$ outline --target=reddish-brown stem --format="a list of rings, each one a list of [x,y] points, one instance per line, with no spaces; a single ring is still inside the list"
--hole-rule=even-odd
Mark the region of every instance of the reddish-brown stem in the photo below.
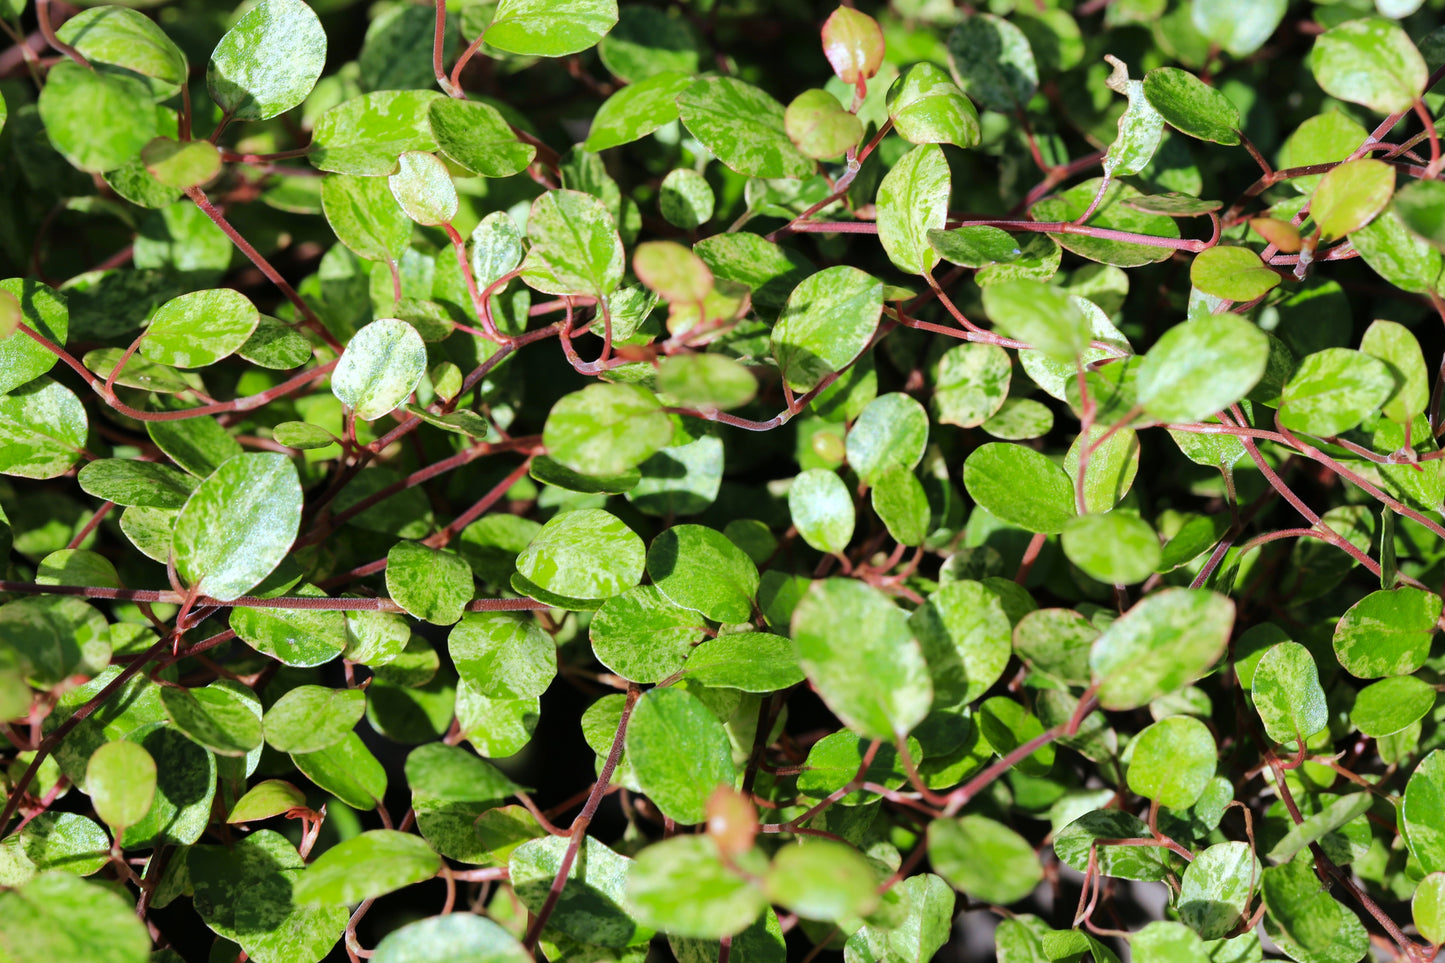
[[[433,43],[433,65],[434,75],[441,90],[452,98],[464,98],[464,94],[447,77],[444,66],[444,53],[446,30],[446,0],[435,0],[435,23]]]
[[[230,223],[212,203],[200,187],[186,187],[184,192],[231,240],[251,262],[293,305],[300,314],[307,326],[330,347],[339,354],[344,349],[310,307],[280,274]]]
[[[1430,161],[1426,169],[1428,176],[1433,177],[1439,173],[1441,166],[1441,151],[1439,137],[1433,119],[1421,96],[1414,101],[1412,108],[1421,121],[1428,139],[1430,148]]]
[[[526,459],[479,500],[445,527],[424,542],[432,548],[441,548],[494,505],[498,501],[519,481],[527,474],[531,466],[533,455],[528,455]]]
[[[94,69],[87,59],[72,46],[61,41],[56,34],[50,19],[50,0],[36,0],[36,13],[37,23],[44,38],[55,50],[64,55],[80,66],[90,70]]]
[[[641,689],[634,684],[629,686],[609,754],[583,808],[569,829],[571,838],[560,862],[551,889],[528,930],[523,942],[529,953],[533,951],[542,931],[554,910],[583,841],[588,827],[604,795],[622,755],[624,741],[631,714],[641,694]]]
[[[92,714],[115,693],[152,661],[161,655],[172,642],[172,638],[165,638],[155,643],[137,660],[124,668],[107,684],[46,736],[36,748],[34,758],[21,777],[13,786],[4,808],[0,813],[0,837],[4,834],[22,798],[46,758],[74,727]]]
[[[479,320],[487,338],[500,344],[504,340],[498,332],[491,316],[489,300],[484,298],[477,285],[466,250],[465,241],[453,225],[448,223],[443,226],[453,246],[476,316]],[[443,0],[438,0],[439,8]],[[487,290],[492,291],[490,285]]]

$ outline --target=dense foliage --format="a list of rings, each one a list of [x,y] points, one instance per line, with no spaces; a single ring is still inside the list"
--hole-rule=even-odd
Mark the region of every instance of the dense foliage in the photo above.
[[[1441,0],[1006,0],[816,7],[792,0],[406,2],[135,0],[124,6],[0,3],[0,380],[0,774],[0,961],[354,961],[633,962],[670,952],[682,963],[782,963],[840,951],[847,963],[997,956],[1008,963],[1248,963],[1281,953],[1301,963],[1432,959],[1445,933],[1445,661],[1433,648],[1444,586],[1445,168],[1435,124],[1445,50]]]

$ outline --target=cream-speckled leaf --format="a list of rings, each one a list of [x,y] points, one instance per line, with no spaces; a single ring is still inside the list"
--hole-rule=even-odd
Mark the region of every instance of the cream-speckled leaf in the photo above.
[[[53,478],[66,472],[83,456],[88,432],[88,421],[83,404],[70,390],[48,378],[39,378],[0,397],[0,474],[37,479]]]
[[[310,93],[326,64],[327,37],[313,9],[301,0],[262,0],[235,23],[213,50],[207,72],[207,85],[212,98],[228,116],[243,120],[266,120],[299,105]]]
[[[296,468],[286,455],[266,452],[239,454],[227,460],[197,487],[176,519],[172,547],[179,576],[202,594],[225,601],[240,597],[261,582],[289,553],[299,527],[302,507],[302,491]]]
[[[382,318],[361,329],[348,344],[332,376],[331,387],[337,398],[355,410],[357,417],[369,421],[381,417],[403,404],[425,374],[427,358],[425,345],[415,328],[407,322],[393,318]]]

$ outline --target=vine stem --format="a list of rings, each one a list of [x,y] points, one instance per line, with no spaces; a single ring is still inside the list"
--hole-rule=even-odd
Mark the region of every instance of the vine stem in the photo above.
[[[142,656],[123,668],[115,677],[42,740],[36,748],[34,758],[18,781],[14,784],[0,817],[0,839],[4,834],[19,805],[21,799],[32,782],[43,762],[60,742],[81,722],[90,716],[116,692],[153,661],[163,654],[172,641],[168,636],[154,643]],[[179,626],[173,638],[179,639]]]
[[[627,727],[633,710],[642,692],[636,684],[629,684],[624,704],[609,754],[583,808],[569,829],[571,837],[545,901],[528,930],[523,943],[529,953],[533,952],[542,931],[555,908],[589,826],[611,781],[622,754]]]
[[[344,348],[326,327],[307,303],[267,260],[247,241],[212,203],[201,188],[193,186],[184,189],[184,193],[220,228],[252,263],[282,294],[300,313],[306,325],[331,348],[340,355]]]

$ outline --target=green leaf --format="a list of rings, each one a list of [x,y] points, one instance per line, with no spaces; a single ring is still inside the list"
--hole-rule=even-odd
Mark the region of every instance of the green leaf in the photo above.
[[[1036,533],[1059,533],[1075,515],[1073,484],[1063,469],[1038,452],[1020,445],[1005,443],[987,443],[975,449],[964,462],[963,483],[970,497],[987,511],[1006,522]]]
[[[757,568],[750,558],[720,532],[700,525],[678,525],[664,531],[654,541],[647,554],[647,571],[654,585],[675,604],[699,612],[709,620],[728,623],[745,622],[752,616],[759,579]]]
[[[693,84],[692,75],[675,72],[662,72],[619,89],[604,102],[594,115],[588,137],[583,146],[588,152],[597,152],[635,141],[678,119],[679,115],[677,96]]]
[[[95,497],[125,506],[137,505],[147,507],[170,509],[180,509],[194,490],[196,483],[194,478],[164,464],[115,458],[95,460],[86,464],[76,476],[82,490]]]
[[[36,569],[35,582],[42,585],[75,585],[112,588],[121,588],[121,582],[113,564],[104,556],[85,550],[63,549],[46,556]]]
[[[968,895],[988,903],[1007,905],[1026,898],[1043,878],[1043,871],[1032,845],[1012,829],[984,816],[968,815],[956,819],[939,818],[929,824],[927,836],[929,859],[935,870],[954,887]]]
[[[336,237],[362,259],[382,261],[388,258],[399,259],[411,235],[412,225],[388,188],[388,182],[380,178],[345,175],[333,175],[322,179],[321,201],[324,214]]]
[[[1336,435],[1353,428],[1388,401],[1397,389],[1396,379],[1385,362],[1361,352],[1343,348],[1329,348],[1304,357],[1282,391],[1278,417],[1281,424],[1292,430],[1324,437]]]
[[[123,849],[138,848],[163,844],[189,845],[197,841],[210,823],[218,769],[216,757],[175,727],[161,722],[152,722],[133,729],[124,735],[125,740],[140,744],[155,760],[157,777],[156,791],[150,810],[142,820],[126,828],[118,840]]]
[[[1159,149],[1163,136],[1164,120],[1145,95],[1142,81],[1129,80],[1127,66],[1120,61],[1112,60],[1114,71],[1106,82],[1107,86],[1127,97],[1128,107],[1118,120],[1116,138],[1110,145],[1104,159],[1105,174],[1111,177],[1137,174],[1148,166]],[[1149,209],[1135,204],[1136,209]],[[1170,209],[1158,213],[1174,213]]]
[[[829,579],[814,583],[796,606],[792,621],[792,633],[802,668],[828,707],[853,730],[865,736],[889,741],[907,734],[927,715],[934,696],[923,652],[910,633],[907,615],[878,589],[854,580]]]
[[[19,318],[49,341],[57,345],[64,345],[68,337],[69,315],[65,298],[45,285],[28,278],[0,279],[0,292],[12,296],[19,311]],[[0,339],[0,394],[7,394],[47,373],[57,361],[56,355],[27,336],[17,335]]]
[[[1254,703],[1269,737],[1280,743],[1301,745],[1328,724],[1328,711],[1325,694],[1321,686],[1315,661],[1308,649],[1297,643],[1285,640],[1270,647],[1256,663],[1251,689]]]
[[[932,677],[936,703],[940,706],[971,703],[986,692],[1002,675],[1012,651],[1012,625],[998,596],[980,582],[964,579],[943,584],[909,617],[909,627],[920,644]]]
[[[349,915],[344,906],[310,907],[297,904],[295,890],[307,867],[291,843],[275,831],[261,830],[234,841],[230,846],[203,845],[191,847],[185,856],[195,894],[195,909],[214,933],[239,944],[256,963],[286,963],[321,960],[341,937]]]
[[[488,43],[501,50],[527,56],[560,57],[581,52],[595,45],[618,21],[618,6],[615,0],[579,0],[561,11],[547,0],[501,0],[485,34]]]
[[[646,944],[654,933],[634,919],[623,908],[627,883],[633,861],[617,854],[591,835],[587,835],[569,871],[549,922],[550,926],[574,939],[602,947],[620,947]],[[523,843],[512,852],[508,865],[510,879],[517,897],[531,912],[536,913],[546,903],[570,841],[561,837],[550,836]]]
[[[931,230],[927,232],[929,243],[940,256],[954,264],[976,268],[998,263],[1009,263],[1023,256],[1019,241],[1013,236],[998,228],[983,226],[966,226],[949,230]]]
[[[431,878],[441,870],[441,859],[422,838],[405,833],[384,829],[367,831],[341,842],[324,852],[302,872],[292,888],[292,898],[301,906],[352,904],[379,896]]]
[[[1086,460],[1082,486],[1085,509],[1090,512],[1106,512],[1114,508],[1129,492],[1138,470],[1140,450],[1136,431],[1126,428],[1108,428],[1095,424],[1088,433],[1077,436],[1065,455],[1063,467],[1078,489],[1080,459],[1086,446],[1092,448]]]
[[[1280,283],[1280,275],[1265,265],[1260,256],[1248,248],[1219,245],[1200,252],[1191,264],[1190,279],[1197,289],[1207,294],[1230,301],[1249,302],[1261,297]],[[1208,315],[1195,319],[1193,323],[1223,317],[1241,320],[1230,315]]]
[[[331,378],[331,391],[361,419],[372,421],[400,407],[416,388],[426,370],[427,359],[425,345],[414,327],[405,321],[393,318],[383,318],[366,325],[354,335],[343,353]]]
[[[659,391],[670,395],[681,405],[714,410],[729,410],[746,404],[754,398],[758,389],[757,379],[747,368],[738,362],[718,354],[678,355],[664,358],[658,367],[657,386]]]
[[[1267,912],[1265,930],[1272,940],[1300,963],[1356,963],[1368,952],[1369,942],[1368,934],[1354,912],[1346,908],[1323,888],[1312,866],[1307,862],[1293,862],[1263,870],[1262,891]]]
[[[1038,85],[1038,73],[1033,51],[1025,34],[1011,22],[990,14],[970,14],[960,21],[946,40],[949,64],[955,79],[969,97],[987,109],[1007,113],[1022,109],[1032,97]]]
[[[1099,705],[1112,710],[1136,708],[1177,690],[1201,677],[1224,651],[1234,623],[1235,604],[1226,597],[1206,590],[1169,588],[1146,597],[1108,627],[1095,642],[1090,655],[1090,665],[1098,685]]]
[[[1030,611],[1018,621],[1013,632],[1013,648],[1030,669],[1050,676],[1068,685],[1087,685],[1090,679],[1088,660],[1091,645],[1101,632],[1077,611],[1059,608],[1050,608]]]
[[[667,222],[688,231],[697,228],[711,220],[715,211],[716,199],[712,187],[702,175],[688,168],[678,168],[669,172],[661,184],[658,197],[659,210]],[[651,8],[636,8],[646,10]]]
[[[289,666],[308,667],[325,664],[341,654],[347,643],[347,617],[341,613],[333,611],[284,608],[258,608],[236,607],[231,610],[230,625],[240,638],[257,651]],[[312,586],[304,585],[295,590],[297,596],[324,598],[326,594]]]
[[[338,173],[368,176],[388,176],[396,170],[399,156],[406,151],[429,151],[437,148],[429,117],[430,104],[443,96],[435,90],[412,90],[377,91],[348,99],[327,110],[315,122],[308,160],[319,169]]]
[[[779,905],[803,918],[831,922],[867,915],[878,905],[877,881],[868,862],[858,851],[843,843],[824,839],[784,846],[774,857],[772,865],[762,882],[768,901]]]
[[[815,172],[816,163],[797,149],[789,138],[785,127],[783,106],[758,87],[732,77],[705,77],[697,80],[677,95],[676,102],[683,125],[727,167],[744,176],[766,178],[806,178]]]
[[[201,688],[162,687],[160,697],[167,717],[184,733],[199,744],[221,756],[244,756],[261,745],[263,738],[262,722],[259,709],[253,709],[249,691],[229,680],[221,680]]]
[[[475,691],[489,698],[522,698],[539,696],[545,691],[556,674],[556,645],[531,616],[517,613],[484,612],[465,614],[449,634],[447,648],[459,675],[469,683]]]
[[[1287,0],[1191,0],[1190,4],[1193,24],[1203,36],[1236,58],[1245,58],[1259,50],[1269,39],[1284,17],[1288,4]]]
[[[472,570],[460,556],[450,552],[433,549],[416,542],[402,541],[393,545],[387,555],[386,584],[388,593],[409,614],[419,619],[439,625],[452,625],[462,617],[465,607],[475,595]]]
[[[948,941],[951,934],[956,900],[953,889],[940,877],[927,872],[903,879],[895,890],[907,912],[902,921],[892,926],[881,923],[866,925],[850,937],[844,948],[844,963],[861,963],[886,960],[892,963],[927,963]]]
[[[1008,354],[998,345],[979,343],[965,343],[948,349],[939,359],[935,371],[935,384],[932,402],[934,412],[940,422],[966,428],[976,427],[991,418],[1008,398],[1012,369]]]
[[[548,294],[580,294],[602,297],[616,289],[622,280],[624,269],[624,250],[613,218],[602,201],[592,195],[570,190],[553,190],[541,195],[532,203],[527,228],[532,245],[523,264],[521,277],[530,287]]]
[[[857,116],[848,112],[832,94],[825,90],[814,88],[803,92],[790,102],[784,113],[784,129],[792,143],[806,156],[820,160],[837,159],[848,150],[857,146],[864,132],[863,127]]]
[[[896,392],[881,396],[867,405],[849,430],[845,442],[848,462],[865,484],[874,485],[884,472],[896,466],[911,470],[922,458],[928,439],[928,417],[922,406],[909,395]]]
[[[1134,209],[1124,203],[1140,195],[1138,191],[1120,181],[1111,182],[1106,188],[1098,178],[1079,184],[1060,194],[1038,202],[1030,210],[1034,220],[1048,222],[1075,222],[1087,212],[1103,187],[1102,197],[1089,220],[1091,226],[1172,239],[1179,237],[1179,228],[1173,218]],[[1090,260],[1122,267],[1135,267],[1168,259],[1173,253],[1172,248],[1065,233],[1047,235],[1059,245]],[[1039,259],[1046,269],[1046,274],[1036,280],[1046,280],[1058,267],[1048,252]],[[1030,258],[1022,257],[1013,263],[1001,267],[1010,272],[1021,270]],[[1000,268],[992,268],[989,274],[990,283]]]
[[[1389,366],[1399,388],[1382,409],[1382,413],[1393,421],[1407,425],[1419,414],[1424,412],[1429,400],[1429,378],[1420,344],[1412,332],[1396,322],[1377,318],[1367,329],[1361,340],[1361,351],[1384,362]]]
[[[1056,288],[1033,280],[1017,279],[988,285],[983,291],[984,310],[1000,332],[1009,337],[1025,342],[1055,360],[1071,361],[1087,346],[1090,339],[1087,320],[1073,298]]]
[[[1368,137],[1368,130],[1336,107],[1307,119],[1286,139],[1279,152],[1278,166],[1285,169],[1344,161]],[[1292,178],[1287,182],[1298,192],[1308,194],[1314,190],[1322,176],[1317,174]]]
[[[1438,945],[1445,941],[1445,873],[1436,872],[1428,875],[1420,881],[1412,898],[1412,917],[1418,931],[1431,945]]]
[[[788,493],[788,504],[793,523],[806,543],[820,552],[841,553],[852,538],[856,521],[854,506],[846,486],[835,472],[816,468],[801,472],[793,481]]]
[[[793,644],[784,637],[761,632],[726,633],[696,646],[686,660],[687,677],[705,686],[740,689],[745,692],[768,693],[783,690],[804,680],[805,676],[799,665]],[[702,630],[693,629],[699,636]]]
[[[543,430],[543,440],[551,457],[566,467],[588,476],[616,476],[637,466],[670,443],[673,435],[672,422],[652,394],[640,386],[624,384],[594,384],[565,396],[552,407]]]
[[[871,494],[871,502],[874,510],[893,538],[901,544],[911,546],[920,545],[928,535],[931,516],[926,492],[911,468],[895,464],[886,469],[876,478]]]
[[[721,859],[716,843],[708,836],[677,836],[645,847],[635,860],[627,879],[625,906],[644,925],[681,937],[716,939],[742,932],[766,909],[766,899],[756,883]]]
[[[0,913],[7,922],[0,932],[0,953],[16,963],[42,963],[64,960],[87,960],[96,963],[147,963],[152,942],[130,899],[117,889],[104,884],[88,882],[61,870],[38,876],[21,887],[0,893]]]
[[[1332,97],[1365,106],[1380,113],[1405,112],[1423,92],[1429,70],[1419,51],[1400,25],[1381,17],[1346,20],[1318,36],[1306,62],[1319,86]]]
[[[267,120],[291,109],[304,101],[325,68],[328,41],[320,22],[310,6],[300,0],[261,0],[234,24],[213,50],[207,71],[207,86],[212,98],[227,115],[241,120]]]
[[[1400,811],[1400,821],[1410,852],[1426,873],[1445,871],[1445,801],[1445,751],[1436,749],[1424,757],[1409,778]]]
[[[189,293],[166,302],[152,315],[138,352],[149,361],[180,368],[196,368],[208,366],[234,353],[250,338],[260,321],[260,313],[248,298],[233,290],[224,288]]]
[[[930,245],[929,232],[942,229],[946,219],[951,190],[949,165],[941,148],[930,143],[915,147],[896,162],[879,184],[876,200],[879,239],[893,264],[906,273],[925,275],[937,264],[939,255]]]
[[[191,141],[181,142],[165,137],[158,137],[146,145],[140,156],[141,162],[158,183],[179,190],[205,184],[217,176],[221,169],[222,159],[219,149],[207,141]]]
[[[1254,325],[1233,314],[1202,316],[1176,325],[1165,332],[1139,365],[1137,385],[1139,400],[1151,415],[1165,421],[1194,422],[1212,415],[1248,395],[1266,371],[1270,348],[1267,336]],[[1243,250],[1215,248],[1210,250]]]
[[[49,811],[37,815],[0,844],[0,871],[8,887],[23,885],[40,873],[52,870],[60,870],[75,876],[86,876],[94,874],[109,863],[111,840],[105,830],[93,820],[78,814]]]
[[[536,147],[521,142],[497,109],[486,103],[445,97],[431,101],[428,110],[429,123],[439,149],[448,159],[475,173],[494,178],[507,177],[525,170],[532,162],[536,154]]]
[[[730,743],[719,719],[696,697],[678,688],[655,688],[645,693],[635,707],[625,735],[626,754],[641,790],[668,817],[684,825],[705,821],[707,800],[719,785],[732,786],[735,776]],[[677,746],[686,746],[686,753],[675,752]]]
[[[1426,715],[1435,706],[1436,690],[1417,676],[1405,675],[1385,678],[1360,690],[1350,713],[1350,721],[1362,734],[1374,738],[1389,736],[1405,729]]]
[[[1272,862],[1279,863],[1291,860],[1301,851],[1368,812],[1372,803],[1372,796],[1365,791],[1336,797],[1325,796],[1321,798],[1332,800],[1316,812],[1292,827],[1267,853]]]
[[[599,44],[598,54],[603,64],[612,74],[632,85],[665,72],[693,75],[699,71],[703,54],[695,31],[687,19],[674,12],[633,5],[621,8],[619,22]]]
[[[853,267],[837,266],[812,274],[794,288],[771,334],[771,349],[789,386],[796,391],[806,391],[816,387],[826,376],[845,370],[869,344],[881,318],[883,298],[882,284],[875,278]]]
[[[1148,72],[1143,81],[1143,91],[1148,100],[1169,125],[1191,137],[1228,146],[1240,144],[1239,130],[1242,125],[1239,109],[1225,94],[1207,85],[1189,72],[1174,67],[1160,67]]]
[[[353,808],[363,810],[375,809],[385,794],[387,783],[386,771],[355,732],[349,732],[341,741],[317,751],[291,754],[292,760],[303,774],[319,787]]]
[[[38,99],[39,114],[51,145],[71,164],[83,171],[97,173],[114,170],[136,158],[157,133],[156,116],[150,89],[144,81],[129,73],[108,69],[87,69],[65,59],[50,70]],[[105,123],[96,123],[96,117],[105,117]]]
[[[444,163],[433,154],[420,151],[407,151],[398,156],[398,171],[388,176],[388,185],[398,204],[410,219],[424,226],[437,226],[450,223],[458,211],[458,195]]]
[[[1421,666],[1427,657],[1442,609],[1441,596],[1408,586],[1397,589],[1372,592],[1352,606],[1336,625],[1333,640],[1335,654],[1346,671],[1360,679],[1411,674]]]
[[[683,668],[693,645],[705,637],[703,621],[697,612],[673,603],[655,585],[637,587],[608,599],[593,617],[589,627],[593,651],[601,663],[624,678],[641,683],[658,682]]]
[[[109,657],[108,633],[103,616],[80,599],[53,596],[20,598],[0,605],[0,625],[7,649],[20,657],[29,683],[40,688],[49,688],[57,685],[73,674],[87,668],[92,675],[101,670]]]
[[[1327,242],[1342,238],[1368,225],[1390,202],[1395,190],[1396,176],[1394,167],[1380,160],[1359,159],[1336,165],[1322,177],[1311,199],[1310,213],[1321,233],[1321,239]]]
[[[71,45],[88,60],[122,68],[145,79],[156,100],[163,100],[176,93],[187,80],[188,66],[185,55],[154,21],[137,11],[120,6],[107,5],[81,11],[58,28],[56,35],[61,41]]]
[[[133,742],[116,741],[105,743],[92,754],[87,764],[85,786],[97,813],[111,827],[125,827],[139,822],[150,811],[156,792],[156,762],[142,746]]]
[[[625,523],[605,511],[597,509],[579,509],[558,514],[546,523],[517,558],[516,567],[519,574],[545,591],[572,599],[601,600],[617,595],[638,584],[644,571],[645,553],[643,542]]]
[[[1062,534],[1061,544],[1067,558],[1091,577],[1108,584],[1125,585],[1143,581],[1153,574],[1163,555],[1158,536],[1150,525],[1136,515],[1120,511],[1078,516],[1067,523]]]
[[[1178,902],[1180,919],[1205,940],[1223,939],[1234,930],[1248,909],[1251,898],[1260,881],[1261,867],[1247,842],[1222,842],[1200,851],[1184,871]]]
[[[412,922],[388,933],[376,947],[372,959],[376,963],[425,963],[445,960],[454,963],[530,963],[533,957],[511,933],[489,918],[471,913],[453,913]]]
[[[918,63],[893,82],[887,93],[887,110],[896,131],[908,142],[916,144],[933,144],[948,143],[963,149],[972,148],[979,143],[981,132],[978,116],[973,104],[940,68],[930,63]]]
[[[306,795],[291,783],[277,779],[267,779],[250,788],[233,806],[227,818],[227,824],[244,824],[274,817],[306,806]]]
[[[173,544],[176,567],[181,578],[199,593],[224,601],[236,599],[255,587],[285,559],[298,532],[302,508],[302,492],[295,466],[287,457],[274,453],[246,453],[229,458],[194,490],[175,521]]]
[[[283,752],[316,752],[344,740],[365,713],[366,693],[356,689],[331,689],[317,685],[301,685],[287,692],[266,711],[263,721],[265,741],[276,750]]]
[[[1131,846],[1112,844],[1116,840],[1151,838],[1152,834],[1144,821],[1126,812],[1114,809],[1102,809],[1084,813],[1054,834],[1054,849],[1061,862],[1081,872],[1088,868],[1092,851],[1099,873],[1106,876],[1143,881],[1164,881],[1171,871],[1167,850],[1160,847]]]
[[[1165,718],[1143,729],[1131,742],[1127,781],[1131,790],[1165,807],[1178,810],[1187,809],[1198,800],[1215,774],[1218,751],[1213,735],[1205,724],[1192,716],[1181,715]]]
[[[1410,183],[1396,194],[1393,208],[1406,228],[1411,232],[1435,248],[1445,250],[1445,217],[1441,213],[1441,205],[1445,198],[1445,185],[1433,180],[1421,180]],[[1433,261],[1427,262],[1430,267],[1435,266]]]

